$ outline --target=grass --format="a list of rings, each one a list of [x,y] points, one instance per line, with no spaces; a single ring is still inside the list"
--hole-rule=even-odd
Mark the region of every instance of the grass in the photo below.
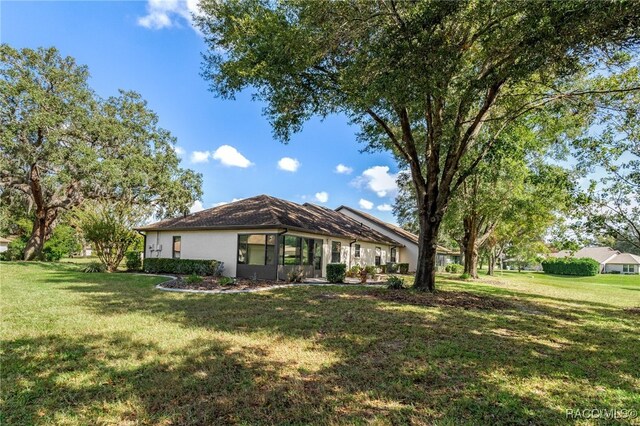
[[[586,279],[511,273],[478,282],[465,282],[441,275],[438,295],[357,287],[298,287],[255,293],[216,296],[159,292],[152,287],[163,278],[126,274],[82,274],[74,264],[1,263],[1,424],[343,424],[605,424],[640,424],[636,418],[608,421],[567,419],[566,409],[640,409],[640,308],[640,286],[639,277],[601,276]]]

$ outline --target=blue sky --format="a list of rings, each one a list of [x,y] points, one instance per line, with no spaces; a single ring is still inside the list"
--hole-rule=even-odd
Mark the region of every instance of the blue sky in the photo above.
[[[90,84],[101,97],[115,95],[120,88],[139,92],[159,117],[161,127],[168,129],[177,139],[183,166],[202,172],[204,196],[200,202],[205,209],[220,203],[264,193],[296,202],[313,202],[333,208],[342,204],[365,210],[385,220],[395,222],[390,210],[395,194],[395,174],[398,170],[393,158],[387,153],[359,153],[363,146],[356,141],[357,127],[349,126],[345,116],[332,116],[323,121],[313,118],[287,146],[274,139],[268,122],[261,114],[263,104],[251,100],[251,90],[241,94],[233,101],[215,98],[200,75],[201,55],[205,48],[202,38],[191,26],[188,17],[196,2],[189,1],[55,2],[4,1],[0,2],[0,41],[16,48],[54,46],[63,54],[75,57],[78,63],[87,65],[91,73]]]

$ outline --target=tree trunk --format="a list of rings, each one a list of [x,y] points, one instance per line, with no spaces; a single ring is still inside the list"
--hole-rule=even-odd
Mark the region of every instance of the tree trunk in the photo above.
[[[489,251],[488,268],[488,273],[486,274],[493,276],[495,272],[496,258],[497,258],[494,247]]]
[[[417,290],[435,292],[435,279],[437,254],[438,236],[439,227],[441,222],[438,220],[430,221],[426,218],[422,217],[420,219],[419,252],[414,286]]]
[[[54,210],[43,210],[39,211],[36,211],[36,216],[30,237],[26,245],[24,253],[24,260],[31,260],[42,259],[44,244],[51,236],[53,228],[53,224],[57,216],[57,212]]]
[[[478,232],[476,220],[470,216],[464,217],[464,235],[463,239],[464,249],[464,273],[468,274],[473,278],[478,278],[477,270],[478,256],[478,249],[477,238]]]

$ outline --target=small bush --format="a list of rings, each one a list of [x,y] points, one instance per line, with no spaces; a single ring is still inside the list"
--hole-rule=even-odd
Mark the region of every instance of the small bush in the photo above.
[[[608,273],[613,274],[621,274],[621,272],[616,270],[615,271],[611,271]]]
[[[234,279],[230,277],[228,277],[222,276],[218,278],[218,284],[222,286],[228,286],[235,285],[235,283],[236,283]]]
[[[409,273],[409,264],[407,263],[398,263],[398,272],[401,274],[405,275]]]
[[[60,248],[56,246],[45,246],[42,251],[42,257],[44,261],[49,262],[56,262],[60,260],[64,255],[64,251]]]
[[[87,264],[81,269],[82,272],[87,273],[101,273],[106,271],[106,269],[105,265],[100,262],[91,262]]]
[[[471,275],[468,273],[462,273],[464,274],[460,275],[460,279],[467,280],[471,279]]]
[[[216,260],[202,260],[184,259],[162,258],[146,258],[143,263],[143,268],[145,272],[150,273],[188,274],[195,274],[203,276],[213,276],[217,277],[221,276],[224,268],[224,263]]]
[[[331,263],[327,264],[326,271],[327,280],[331,283],[340,283],[344,282],[344,279],[346,275],[346,265],[339,263]]]
[[[388,277],[387,282],[387,288],[392,289],[403,289],[404,287],[404,281],[402,278],[392,275]]]
[[[453,273],[458,274],[463,272],[464,268],[464,266],[460,264],[453,263],[446,265],[445,270],[445,271],[449,273]]]
[[[142,268],[141,251],[127,251],[125,257],[126,255],[126,266],[127,270],[139,270]]]
[[[600,267],[599,263],[596,260],[588,258],[550,258],[552,259],[547,259],[542,262],[543,271],[548,274],[580,276],[593,276],[599,273]]]
[[[354,265],[346,272],[346,276],[350,278],[358,278],[362,269],[359,265]]]
[[[393,263],[389,262],[386,265],[386,273],[392,274],[394,273],[398,273],[399,268],[397,263]]]
[[[196,274],[191,274],[184,279],[186,283],[193,284],[199,283],[203,281],[203,277],[200,276]]]
[[[377,267],[373,265],[368,265],[370,266],[365,266],[364,269],[368,275],[372,276],[377,273]]]
[[[296,283],[300,283],[303,281],[304,277],[304,272],[302,268],[293,268],[288,272],[287,277],[287,281],[289,282]]]

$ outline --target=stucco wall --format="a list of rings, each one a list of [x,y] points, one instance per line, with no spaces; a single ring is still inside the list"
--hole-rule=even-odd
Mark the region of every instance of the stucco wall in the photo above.
[[[604,268],[604,272],[606,273],[610,273],[616,271],[622,274],[623,272],[623,265],[621,264],[606,264]],[[640,265],[634,265],[634,274],[640,274]]]
[[[360,222],[386,236],[405,245],[398,250],[399,254],[396,259],[398,263],[409,263],[409,271],[414,271],[417,269],[418,249],[418,245],[410,240],[404,238],[395,233],[390,231],[363,217],[347,209],[340,209],[339,212]]]

